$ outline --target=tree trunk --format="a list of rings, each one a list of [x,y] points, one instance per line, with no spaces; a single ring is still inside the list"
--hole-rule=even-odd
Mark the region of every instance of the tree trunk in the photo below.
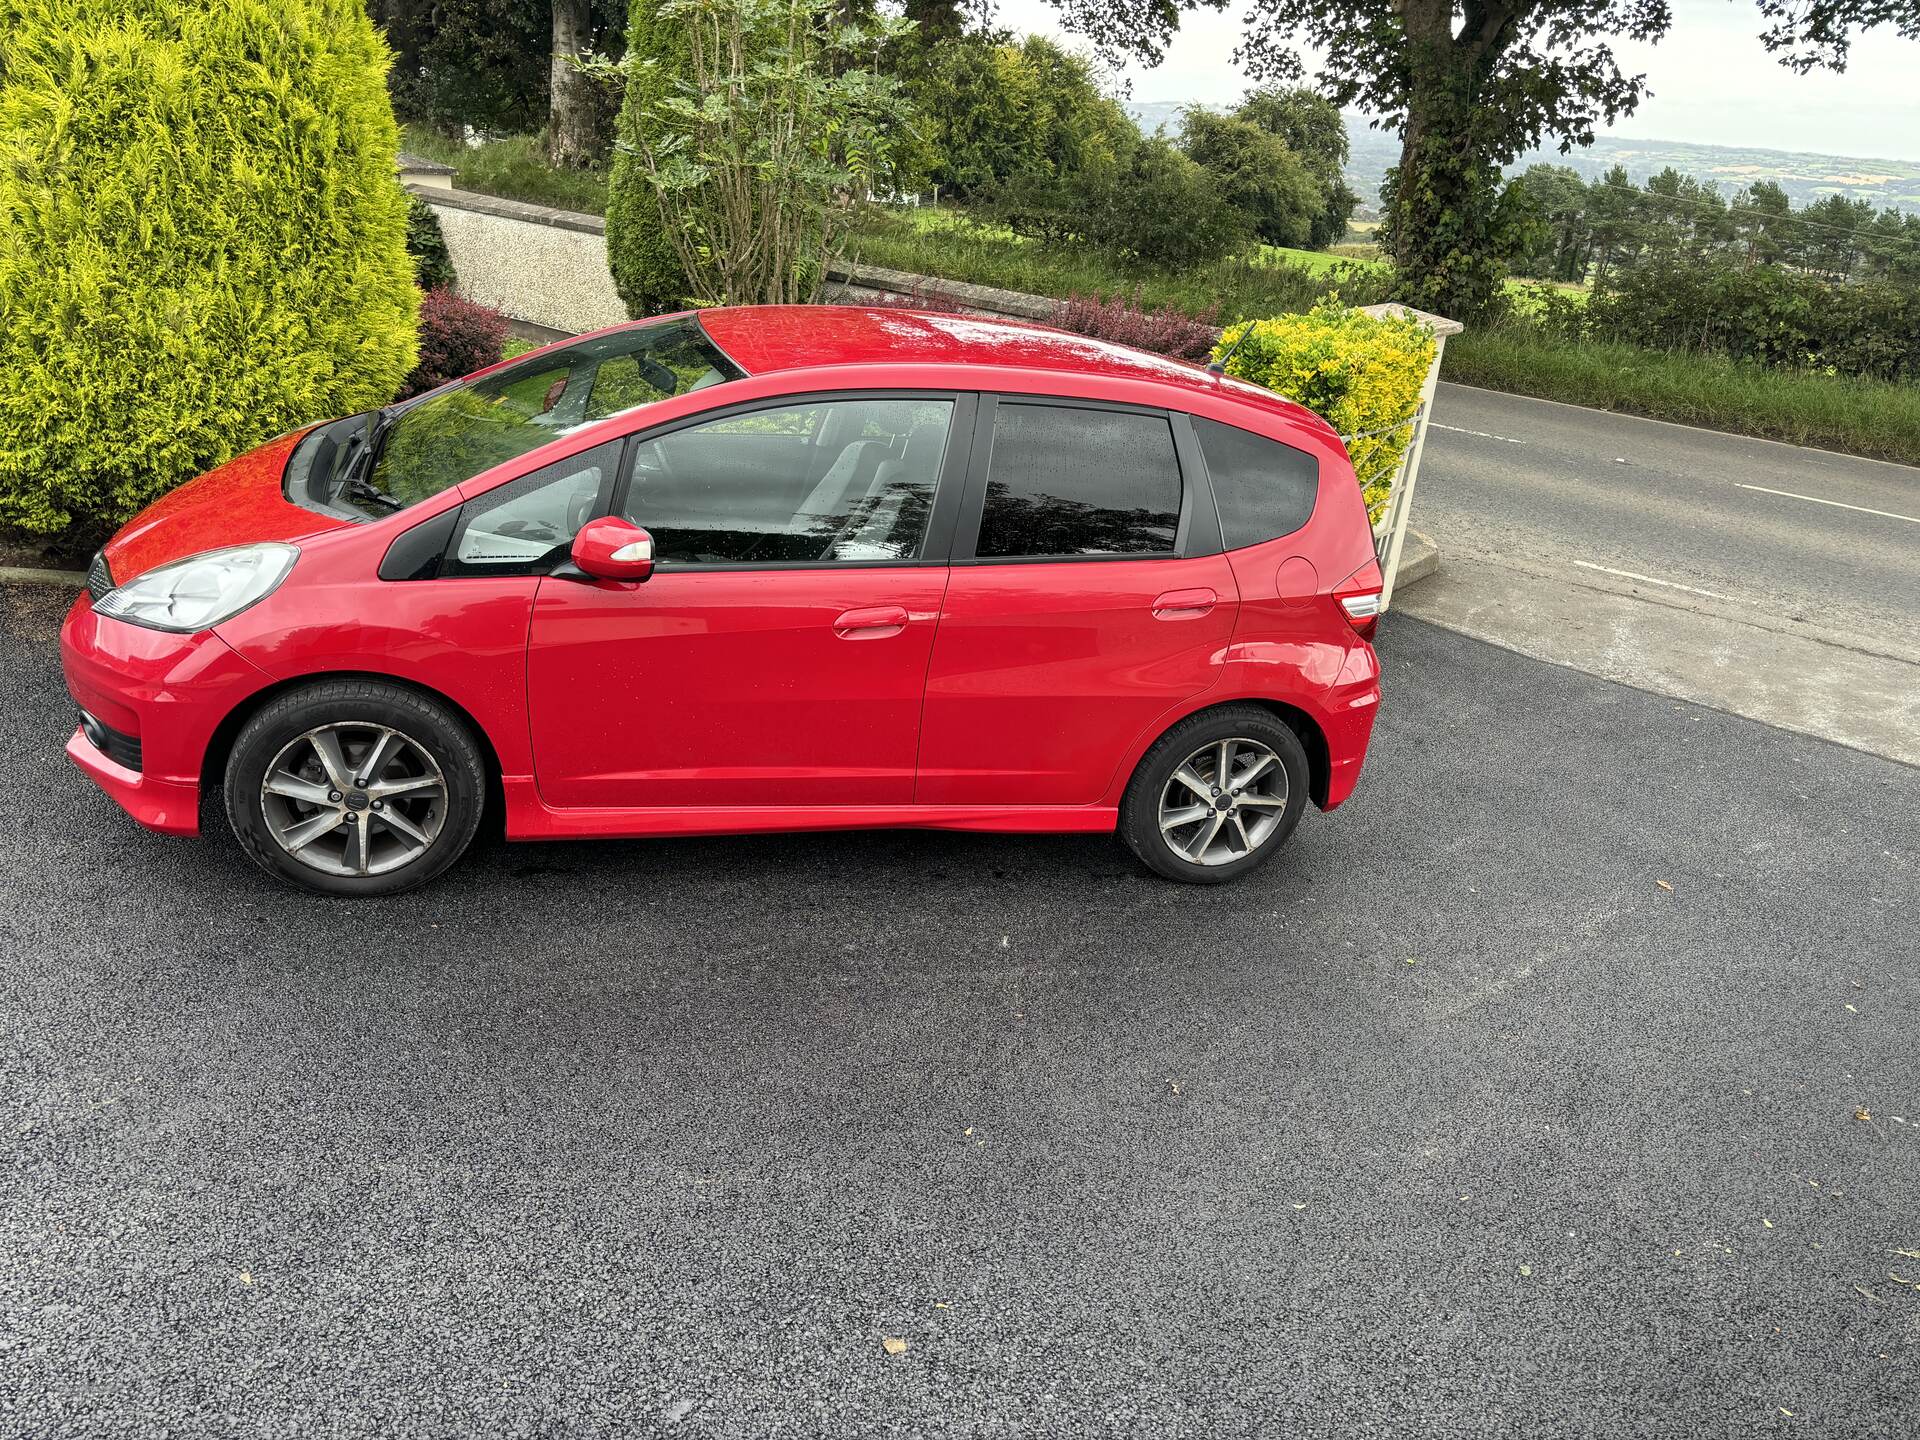
[[[583,168],[593,161],[595,103],[591,82],[574,63],[586,54],[590,31],[590,0],[552,0],[552,50],[550,80],[549,158],[556,167]]]

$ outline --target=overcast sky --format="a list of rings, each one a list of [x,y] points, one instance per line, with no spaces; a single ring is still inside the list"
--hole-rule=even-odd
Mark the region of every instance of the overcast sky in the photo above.
[[[1675,0],[1675,22],[1667,38],[1656,46],[1619,46],[1623,68],[1648,75],[1652,92],[1635,115],[1608,133],[1624,136],[1920,160],[1920,43],[1900,40],[1885,28],[1856,43],[1847,73],[1795,76],[1768,56],[1757,39],[1762,24],[1751,0]],[[1230,58],[1240,35],[1241,5],[1232,2],[1228,11],[1190,14],[1161,67],[1126,71],[1136,101],[1226,101],[1238,95],[1245,80]],[[1011,30],[1061,33],[1056,12],[1046,0],[997,0],[996,21]]]

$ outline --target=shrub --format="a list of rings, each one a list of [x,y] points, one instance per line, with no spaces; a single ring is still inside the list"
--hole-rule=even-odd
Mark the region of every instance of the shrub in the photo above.
[[[633,0],[627,42],[627,81],[616,131],[616,143],[606,201],[606,231],[610,269],[618,294],[634,318],[680,309],[691,288],[678,252],[667,230],[658,194],[648,179],[639,152],[663,128],[655,110],[686,78],[690,63],[687,26],[661,14],[661,0]]]
[[[445,289],[432,289],[423,296],[420,312],[418,363],[401,388],[400,399],[423,393],[500,361],[509,326],[508,317],[487,306],[460,297]]]
[[[385,90],[386,49],[356,0],[0,0],[0,215],[0,521],[37,534],[111,525],[178,483],[299,422],[386,403],[414,362],[417,295],[407,252],[405,195],[394,181],[397,134]]]
[[[1202,360],[1212,352],[1219,332],[1216,304],[1195,317],[1168,306],[1149,308],[1143,304],[1139,289],[1131,300],[1117,295],[1112,298],[1073,296],[1061,305],[1051,320],[1057,328],[1185,360]]]
[[[882,43],[903,33],[906,22],[881,17],[844,24],[838,0],[666,0],[657,13],[661,23],[684,27],[688,57],[685,78],[639,110],[622,180],[649,188],[689,289],[702,304],[800,303],[814,297],[858,207],[872,184],[889,176],[906,109],[897,81],[858,67]],[[631,88],[646,94],[652,66],[640,65]]]
[[[1258,239],[1268,244],[1297,248],[1309,244],[1328,201],[1314,175],[1283,139],[1247,120],[1192,106],[1184,113],[1181,146],[1186,155],[1214,176],[1225,199],[1243,213]]]
[[[1160,136],[1141,141],[1119,164],[1094,166],[1063,177],[1024,177],[998,195],[994,209],[1015,232],[1055,243],[1077,240],[1132,263],[1155,268],[1183,268],[1214,261],[1249,247],[1253,234],[1247,216],[1230,201],[1216,177]]]
[[[416,283],[423,291],[450,288],[455,284],[456,277],[440,226],[432,208],[417,196],[408,194],[406,247],[413,260]]]
[[[1377,318],[1330,301],[1305,314],[1285,315],[1228,327],[1215,356],[1227,356],[1227,373],[1260,384],[1315,411],[1345,438],[1371,517],[1376,523],[1385,509],[1398,465],[1413,436],[1411,424],[1435,352],[1436,340],[1425,326],[1408,316]]]

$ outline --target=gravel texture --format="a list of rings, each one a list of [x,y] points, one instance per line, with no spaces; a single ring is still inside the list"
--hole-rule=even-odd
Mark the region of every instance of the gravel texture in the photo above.
[[[1920,774],[1894,763],[1588,678],[1397,617],[1386,622],[1387,706],[1360,794],[1336,816],[1309,815],[1280,863],[1224,891],[1152,881],[1108,840],[898,834],[486,848],[422,895],[350,906],[291,894],[248,866],[227,839],[170,841],[142,835],[59,754],[71,722],[53,649],[58,594],[0,590],[0,788],[17,801],[0,847],[0,1435],[631,1436],[1446,1434],[1913,1435],[1920,1426],[1920,981],[1914,857]]]

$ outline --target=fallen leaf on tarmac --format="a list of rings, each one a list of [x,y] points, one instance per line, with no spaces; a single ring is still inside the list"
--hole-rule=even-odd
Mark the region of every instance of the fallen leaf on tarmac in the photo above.
[[[1657,880],[1656,884],[1662,891],[1672,892],[1673,886],[1668,882],[1664,880]]]
[[[1858,1013],[1857,1008],[1849,1002],[1845,1007],[1846,1010],[1852,1013]]]
[[[239,1273],[238,1278],[241,1284],[249,1287],[253,1282],[250,1272],[243,1271]]]
[[[1524,1277],[1530,1277],[1533,1273],[1530,1266],[1522,1265],[1519,1268],[1519,1274]]]
[[[974,1132],[974,1128],[970,1126],[963,1129],[963,1136],[972,1136]]]
[[[895,1337],[884,1337],[882,1341],[883,1350],[890,1356],[896,1356],[906,1352],[909,1347],[906,1340]]]
[[[1854,1117],[1856,1121],[1865,1122],[1871,1121],[1872,1117],[1870,1111],[1863,1107],[1857,1109],[1854,1113]]]
[[[1864,1285],[1856,1283],[1854,1287],[1857,1292],[1870,1301],[1877,1303],[1882,1303],[1881,1298],[1875,1294]]]
[[[1304,1210],[1308,1206],[1303,1202],[1295,1202],[1292,1207],[1297,1211]]]
[[[1769,1219],[1763,1217],[1763,1224],[1765,1228],[1770,1229],[1775,1228],[1773,1222]]]
[[[1920,1250],[1897,1249],[1891,1252],[1898,1256],[1911,1259],[1920,1260]]]
[[[1777,1407],[1782,1415],[1792,1417],[1796,1413],[1785,1407]]]
[[[1180,1095],[1180,1087],[1177,1081],[1169,1079],[1168,1083],[1171,1087],[1171,1090],[1174,1095]]]

